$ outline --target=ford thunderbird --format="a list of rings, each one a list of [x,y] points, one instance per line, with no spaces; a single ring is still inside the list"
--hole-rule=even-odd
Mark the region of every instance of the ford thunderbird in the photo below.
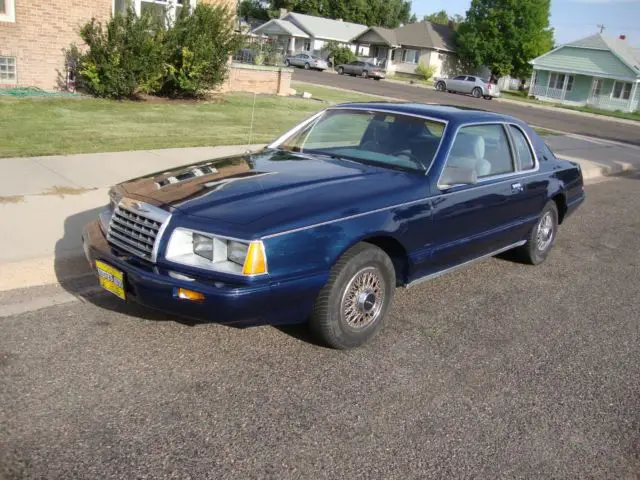
[[[509,116],[448,106],[382,102],[338,105],[317,113],[281,136],[260,152],[186,165],[128,181],[111,188],[108,207],[83,231],[84,250],[103,287],[118,297],[178,315],[240,326],[307,322],[322,341],[335,348],[351,348],[367,342],[385,325],[397,286],[409,287],[510,249],[527,263],[538,265],[549,256],[560,226],[585,198],[582,174],[578,164],[556,158],[542,139],[525,123]]]

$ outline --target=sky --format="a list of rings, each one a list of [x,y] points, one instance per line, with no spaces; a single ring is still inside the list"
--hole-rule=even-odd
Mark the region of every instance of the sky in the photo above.
[[[640,0],[551,0],[551,25],[554,29],[555,40],[557,44],[567,43],[599,32],[599,24],[605,24],[604,34],[615,36],[625,34],[632,45],[640,47]],[[470,0],[412,0],[412,9],[420,19],[425,14],[433,13],[443,9],[447,11],[450,15],[458,13],[464,16],[470,4]]]

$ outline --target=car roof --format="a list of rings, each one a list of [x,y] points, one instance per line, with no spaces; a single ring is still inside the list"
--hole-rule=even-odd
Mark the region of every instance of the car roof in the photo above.
[[[446,121],[458,123],[492,121],[506,121],[522,123],[520,120],[510,116],[482,110],[458,106],[441,104],[428,104],[405,102],[368,102],[364,103],[346,103],[337,105],[331,108],[344,109],[354,108],[363,109],[369,109],[379,111],[393,112],[403,114],[423,116]]]

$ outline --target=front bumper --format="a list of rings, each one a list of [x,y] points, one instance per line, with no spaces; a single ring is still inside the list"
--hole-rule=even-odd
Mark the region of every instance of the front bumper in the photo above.
[[[235,285],[221,284],[213,279],[209,281],[191,281],[177,279],[169,275],[169,271],[158,266],[146,263],[127,254],[121,254],[109,245],[97,220],[86,226],[83,232],[83,246],[90,265],[95,270],[96,260],[100,260],[124,272],[124,281],[127,300],[132,301],[147,307],[164,311],[178,316],[238,326],[247,326],[269,324],[287,324],[305,322],[310,313],[318,293],[327,279],[327,275],[316,275],[288,281],[281,281],[274,284],[268,282],[249,285]],[[201,302],[179,299],[177,295],[177,288],[184,288],[202,293],[206,298]]]

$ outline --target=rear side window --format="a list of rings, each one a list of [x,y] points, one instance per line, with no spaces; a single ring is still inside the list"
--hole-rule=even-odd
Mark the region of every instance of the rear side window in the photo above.
[[[524,170],[532,169],[534,166],[534,158],[528,143],[522,131],[517,127],[513,125],[509,126],[514,142],[515,149],[519,158],[521,169]]]

